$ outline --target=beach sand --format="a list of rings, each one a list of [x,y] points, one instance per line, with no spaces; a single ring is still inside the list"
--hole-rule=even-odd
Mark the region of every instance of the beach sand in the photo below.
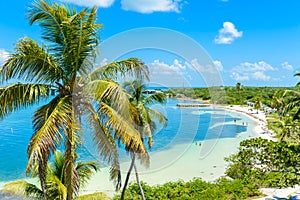
[[[271,135],[263,133],[265,124],[265,117],[263,113],[260,113],[254,117],[247,113],[247,108],[235,106],[236,107],[222,107],[218,106],[215,108],[221,108],[225,110],[221,111],[216,111],[215,113],[219,112],[228,113],[234,117],[241,118],[237,123],[246,125],[246,121],[248,125],[248,130],[239,134],[236,138],[224,138],[212,139],[184,144],[180,144],[159,152],[150,153],[150,167],[146,168],[138,163],[139,174],[140,180],[150,185],[163,184],[170,181],[176,181],[180,180],[187,181],[192,180],[194,177],[201,178],[206,181],[214,181],[223,176],[225,176],[225,171],[228,164],[223,159],[238,151],[239,142],[248,138],[261,136],[270,139],[274,139]],[[101,171],[92,177],[87,186],[81,193],[92,193],[98,191],[104,192],[110,196],[115,194],[113,183],[109,179],[109,168],[103,168]],[[123,182],[124,180],[131,161],[121,163],[122,174]],[[135,176],[134,171],[131,174],[130,182],[135,182]],[[225,124],[229,122],[224,122]]]
[[[240,133],[234,138],[225,138],[211,139],[183,144],[179,144],[158,152],[150,152],[150,167],[146,168],[137,161],[136,161],[139,172],[140,180],[150,185],[163,184],[170,181],[176,181],[180,180],[187,181],[191,180],[196,177],[201,178],[206,181],[214,181],[225,175],[226,168],[228,164],[223,159],[238,151],[239,144],[241,141],[249,138],[258,137],[274,140],[272,132],[266,129],[266,118],[264,113],[260,112],[256,115],[256,111],[250,111],[248,107],[238,106],[211,106],[218,109],[213,113],[229,114],[241,120],[236,121],[239,125],[247,123],[248,127],[247,131]],[[104,167],[92,177],[85,188],[79,194],[84,194],[98,192],[103,192],[111,197],[116,194],[113,182],[109,180],[109,167]],[[128,161],[121,163],[122,178],[123,184],[130,164],[129,158]],[[133,170],[131,174],[130,182],[135,182],[135,174]],[[232,122],[224,122],[219,124],[232,124]],[[33,184],[36,180],[29,179]],[[0,189],[4,183],[0,183]],[[269,195],[273,195],[276,193],[268,194]],[[291,193],[291,189],[287,192]]]

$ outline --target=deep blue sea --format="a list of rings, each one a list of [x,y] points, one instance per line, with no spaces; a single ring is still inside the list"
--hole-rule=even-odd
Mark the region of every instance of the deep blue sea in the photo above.
[[[176,103],[191,103],[190,101],[186,101],[174,99],[168,99],[168,102],[164,105],[154,105],[153,108],[159,110],[169,119],[166,127],[157,126],[158,131],[153,136],[154,142],[152,152],[159,151],[170,148],[174,145],[182,143],[190,143],[196,141],[201,141],[209,139],[222,138],[232,138],[237,136],[237,134],[247,131],[247,127],[238,122],[245,120],[236,115],[236,117],[225,111],[220,109],[202,108],[180,108],[176,107]],[[4,182],[18,179],[25,178],[25,170],[27,162],[27,156],[26,152],[28,143],[32,135],[32,116],[35,109],[47,101],[43,101],[38,105],[32,106],[9,115],[4,119],[0,121],[0,182]],[[87,134],[84,138],[84,142],[82,150],[79,154],[82,159],[90,160],[97,158],[97,151],[93,146],[92,138]],[[121,158],[124,153],[121,152]]]

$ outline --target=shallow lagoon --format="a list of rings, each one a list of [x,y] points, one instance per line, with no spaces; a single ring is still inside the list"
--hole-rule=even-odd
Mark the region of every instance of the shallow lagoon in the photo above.
[[[168,178],[167,174],[171,175],[180,169],[183,164],[187,162],[191,162],[191,168],[179,177],[174,176],[175,180],[179,179],[189,179],[198,175],[208,180],[216,178],[224,172],[224,157],[236,151],[240,141],[249,137],[253,137],[256,135],[252,131],[255,124],[250,118],[239,113],[225,111],[221,109],[205,108],[180,108],[176,107],[176,103],[191,103],[190,101],[186,101],[174,99],[169,99],[165,105],[155,105],[154,108],[164,113],[168,120],[167,128],[158,127],[158,131],[153,136],[154,141],[153,148],[150,152],[151,156],[151,168],[145,169],[141,166],[141,176],[147,181],[147,175],[143,175],[144,172],[152,177],[148,182],[159,183],[158,178],[163,175]],[[0,183],[0,187],[5,182],[25,178],[25,170],[27,162],[27,158],[26,151],[28,142],[32,134],[31,116],[37,106],[33,106],[19,111],[8,116],[0,122],[0,153]],[[93,147],[92,141],[90,137],[86,137],[80,157],[87,160],[98,159],[97,152]],[[126,152],[122,151],[120,153],[125,171],[128,164],[128,157]],[[209,172],[205,175],[206,168],[212,168],[219,172]],[[191,158],[197,158],[197,163],[191,161]],[[200,168],[195,173],[194,168]],[[158,175],[150,174],[155,171]],[[205,160],[214,157],[211,161]],[[163,171],[169,168],[168,172]]]

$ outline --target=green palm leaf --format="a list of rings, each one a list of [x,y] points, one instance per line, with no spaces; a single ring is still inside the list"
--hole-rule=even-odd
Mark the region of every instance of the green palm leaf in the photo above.
[[[92,100],[99,103],[103,101],[105,102],[109,102],[109,105],[115,109],[118,112],[124,116],[122,117],[129,119],[130,117],[128,96],[121,86],[117,83],[108,79],[104,80],[95,80],[88,83],[85,90],[85,95],[87,96],[91,96]]]
[[[55,151],[57,146],[60,142],[63,137],[62,134],[63,132],[66,136],[68,130],[71,119],[69,118],[72,116],[71,99],[70,97],[64,97],[56,101],[57,99],[53,100],[48,104],[39,109],[35,114],[34,118],[34,128],[35,126],[34,134],[30,141],[27,152],[29,157],[27,166],[26,173],[30,173],[29,172],[35,163],[40,162],[39,166],[44,168],[42,174],[38,174],[41,176],[45,176],[46,163],[50,155],[50,153]]]
[[[119,190],[121,186],[121,178],[120,165],[118,157],[118,153],[116,143],[114,139],[110,133],[110,130],[102,123],[104,123],[100,118],[99,114],[95,111],[93,107],[91,105],[88,107],[89,111],[88,119],[90,127],[93,131],[94,139],[94,141],[99,151],[99,155],[103,156],[104,159],[110,164],[111,164],[110,175],[110,179],[113,180],[116,186],[116,190]]]
[[[21,108],[26,107],[33,104],[39,102],[40,98],[45,97],[49,95],[49,87],[48,85],[40,84],[27,84],[17,83],[1,88],[0,89],[0,119],[4,117],[6,115]]]
[[[63,71],[57,64],[55,59],[48,51],[45,46],[41,47],[35,42],[29,38],[22,38],[16,45],[15,53],[10,55],[8,59],[4,64],[1,70],[0,69],[1,74],[1,78],[2,82],[14,78],[31,82],[33,81],[37,83],[43,82],[44,83],[53,83],[61,79],[65,79]]]
[[[50,175],[47,179],[46,183],[47,193],[47,199],[65,200],[67,199],[67,191],[66,187],[57,176],[54,175]]]
[[[114,131],[114,138],[122,141],[125,146],[130,149],[134,150],[134,152],[139,153],[139,156],[145,160],[147,165],[149,164],[149,156],[140,136],[140,134],[134,127],[133,129],[133,124],[129,124],[131,123],[121,115],[115,110],[113,108],[102,102],[98,112],[101,113],[105,114],[106,120],[105,125]]]
[[[119,75],[125,76],[127,75],[132,76],[138,79],[142,78],[143,77],[149,80],[148,74],[149,72],[147,65],[145,65],[145,63],[139,59],[135,58],[130,58],[125,60],[112,62],[93,71],[90,75],[91,80],[102,79],[108,78],[117,79],[119,78]]]

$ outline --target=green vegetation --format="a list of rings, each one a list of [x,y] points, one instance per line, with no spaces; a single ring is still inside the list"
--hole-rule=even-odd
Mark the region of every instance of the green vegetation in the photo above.
[[[230,162],[230,166],[225,173],[230,177],[236,180],[250,181],[254,182],[259,187],[286,187],[293,186],[299,183],[300,179],[300,173],[299,175],[300,165],[300,144],[290,144],[286,142],[281,142],[269,141],[265,139],[257,138],[242,141],[240,145],[239,152],[233,155],[226,159],[226,161]]]
[[[66,176],[64,170],[66,164],[64,155],[62,155],[60,151],[56,151],[55,154],[53,163],[47,165],[47,175],[45,181],[45,188],[46,194],[44,194],[40,187],[36,185],[29,183],[24,180],[14,181],[16,182],[11,182],[5,185],[2,192],[11,194],[19,196],[23,196],[27,197],[31,199],[51,199],[62,200],[66,199],[67,195],[67,190],[65,184],[65,180]],[[80,181],[81,188],[83,188],[92,175],[98,170],[98,165],[96,161],[86,162],[79,161],[74,165]],[[38,176],[38,166],[35,166],[32,174],[31,175],[33,178]]]
[[[224,102],[217,102],[215,103],[234,105],[244,105],[247,101],[256,102],[257,99],[260,99],[263,104],[270,106],[272,106],[274,94],[275,94],[279,91],[284,91],[288,89],[292,91],[297,91],[297,88],[287,88],[265,87],[249,87],[238,85],[234,87],[223,86],[225,87],[205,88],[173,88],[165,92],[170,94],[175,97],[177,93],[178,94],[182,94],[188,97],[201,100],[207,101],[211,101],[211,93],[215,93],[214,94],[216,101],[218,95],[220,96],[225,93],[227,97],[223,97]]]
[[[200,179],[195,179],[191,181],[187,182],[180,181],[176,182],[169,182],[165,184],[151,187],[146,184],[142,183],[146,199],[151,200],[162,199],[183,199],[190,200],[198,199],[209,200],[213,199],[220,200],[231,200],[246,199],[252,197],[257,197],[261,195],[260,190],[259,192],[258,187],[251,183],[239,180],[230,181],[224,178],[217,180],[217,183],[212,183],[206,182]],[[137,184],[131,184],[126,193],[125,199],[129,199],[136,200],[141,199],[139,188]],[[117,200],[120,199],[120,195],[116,195],[113,199]]]
[[[227,158],[226,161],[230,162],[230,165],[226,172],[227,175],[236,180],[253,181],[258,187],[287,187],[299,184],[300,180],[300,143],[300,125],[299,121],[300,117],[300,94],[297,87],[292,89],[278,89],[274,91],[274,95],[268,100],[271,106],[278,111],[269,115],[268,116],[268,128],[274,131],[276,135],[277,141],[271,141],[259,138],[251,139],[243,141],[240,144],[239,152]],[[255,101],[255,106],[261,101],[266,101],[262,98],[266,93],[261,93],[260,98]]]
[[[76,200],[109,200],[112,198],[109,198],[105,193],[99,192],[98,192],[91,194],[81,195],[76,198]]]

